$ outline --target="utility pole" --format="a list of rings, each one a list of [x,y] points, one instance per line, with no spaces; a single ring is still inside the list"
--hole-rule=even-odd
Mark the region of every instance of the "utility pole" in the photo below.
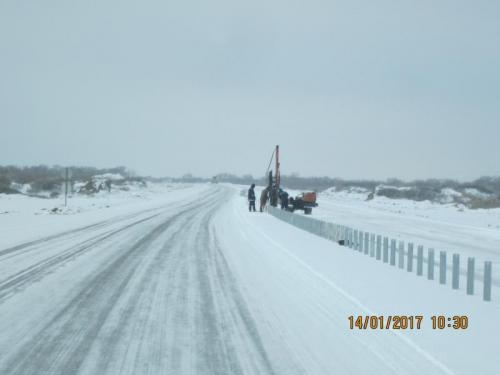
[[[67,205],[67,201],[70,185],[71,172],[69,168],[67,167],[66,166],[63,172],[62,171],[62,176],[64,180],[64,188],[65,204],[65,208]]]
[[[66,167],[65,170],[65,207],[67,206],[67,202],[68,188],[69,170],[70,169]]]

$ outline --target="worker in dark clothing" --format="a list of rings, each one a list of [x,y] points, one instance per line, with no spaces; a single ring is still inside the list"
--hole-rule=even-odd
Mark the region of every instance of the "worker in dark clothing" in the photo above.
[[[270,190],[269,195],[270,205],[274,207],[276,207],[278,203],[278,191],[276,185],[273,184]]]
[[[255,204],[256,197],[254,192],[255,184],[252,184],[248,191],[249,210],[251,213],[252,209],[254,212],[256,211]]]
[[[280,195],[281,209],[285,209],[285,211],[288,207],[288,198],[289,196],[287,192],[283,190],[280,189]]]

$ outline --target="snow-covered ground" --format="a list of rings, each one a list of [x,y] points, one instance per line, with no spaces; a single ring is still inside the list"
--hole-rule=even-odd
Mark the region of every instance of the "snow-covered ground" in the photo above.
[[[500,209],[471,209],[451,204],[439,204],[426,201],[420,202],[402,199],[391,199],[383,197],[377,197],[371,200],[366,200],[367,194],[362,192],[341,192],[337,193],[327,192],[318,194],[318,201],[319,207],[313,210],[312,216],[319,219],[349,226],[364,231],[423,245],[428,248],[435,248],[436,251],[445,250],[449,253],[460,253],[465,261],[466,256],[476,257],[476,262],[481,265],[486,260],[493,261],[493,268],[500,268]]]
[[[110,193],[103,191],[91,196],[76,194],[68,198],[67,206],[64,205],[64,197],[45,199],[16,194],[12,195],[0,194],[0,248],[35,239],[45,236],[77,228],[90,222],[105,220],[121,215],[143,210],[149,208],[155,208],[195,194],[203,194],[207,189],[209,185],[173,184],[157,184],[149,183],[147,188],[128,185],[129,191],[113,188]]]
[[[270,216],[245,212],[246,202],[241,198],[219,214],[222,242],[229,251],[228,256],[234,269],[240,274],[249,293],[267,316],[273,319],[266,324],[281,331],[280,338],[286,342],[286,346],[294,349],[300,363],[312,374],[352,373],[357,374],[410,374],[437,373],[460,374],[498,374],[497,348],[493,341],[500,332],[500,327],[492,323],[500,312],[500,300],[484,303],[479,295],[467,297],[463,291],[453,291],[438,284],[386,265],[348,249],[293,227]],[[425,326],[415,331],[350,330],[346,321],[349,315],[423,315]],[[469,315],[470,324],[468,331],[432,330],[429,316],[442,315]]]
[[[500,298],[485,304],[478,295],[469,296],[380,263],[353,251],[289,225],[265,213],[249,213],[246,198],[241,196],[242,187],[203,184],[156,186],[153,191],[101,194],[93,198],[74,198],[69,214],[48,214],[41,208],[54,208],[54,200],[25,201],[27,197],[0,198],[0,209],[11,212],[0,216],[0,374],[284,374],[499,374],[497,342],[500,328],[495,322],[500,313]],[[348,319],[352,315],[423,315],[421,330],[351,330]],[[433,330],[430,325],[432,315],[468,315],[470,324],[466,330]]]

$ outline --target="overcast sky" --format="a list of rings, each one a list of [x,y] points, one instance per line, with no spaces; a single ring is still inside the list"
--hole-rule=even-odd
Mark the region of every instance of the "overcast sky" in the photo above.
[[[34,0],[0,1],[0,164],[45,164],[105,166],[126,165],[141,174],[178,176],[188,172],[206,177],[221,172],[263,175],[275,144],[281,144],[283,173],[351,178],[412,178],[445,177],[469,179],[484,175],[500,175],[500,0],[468,0],[260,1],[124,0],[102,1]]]

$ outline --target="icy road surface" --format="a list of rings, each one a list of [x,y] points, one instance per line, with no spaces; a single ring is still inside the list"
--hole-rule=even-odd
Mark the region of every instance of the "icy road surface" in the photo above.
[[[158,204],[139,210],[135,208],[100,221],[94,220],[65,232],[14,245],[0,246],[0,374],[285,374],[498,374],[496,343],[500,331],[494,324],[500,310],[498,302],[485,304],[477,297],[467,297],[396,270],[280,222],[267,214],[247,213],[245,200],[229,187],[207,185],[181,193],[171,193],[179,199],[158,200]],[[369,314],[421,314],[426,317],[421,331],[353,331],[348,328],[348,315]],[[466,331],[433,331],[430,327],[430,314],[469,314],[470,326]]]

